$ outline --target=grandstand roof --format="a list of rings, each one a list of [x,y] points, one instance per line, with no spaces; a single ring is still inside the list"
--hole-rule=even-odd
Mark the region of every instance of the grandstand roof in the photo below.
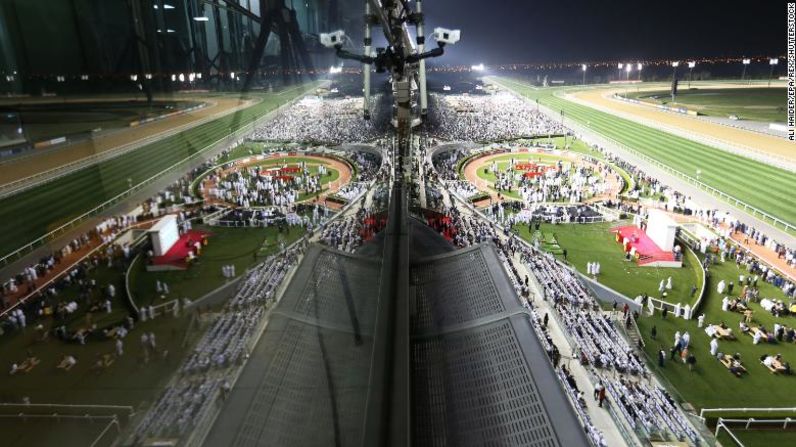
[[[413,248],[428,256],[410,266],[411,395],[401,397],[409,400],[412,445],[494,445],[569,446],[588,445],[584,433],[531,326],[527,312],[521,305],[492,245],[482,245],[450,253],[446,241],[422,225],[411,225]],[[374,337],[379,293],[381,262],[373,258],[343,253],[313,245],[269,320],[268,326],[206,440],[205,445],[360,446],[366,442],[367,407],[373,380]]]

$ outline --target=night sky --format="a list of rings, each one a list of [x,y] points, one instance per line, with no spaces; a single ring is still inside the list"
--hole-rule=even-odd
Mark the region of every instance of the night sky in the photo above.
[[[489,64],[535,62],[567,62],[630,59],[680,58],[730,56],[761,56],[780,55],[785,53],[786,3],[771,0],[736,2],[709,2],[700,0],[661,2],[614,0],[609,1],[565,0],[540,1],[526,0],[425,0],[424,5],[428,25],[462,29],[462,41],[454,47],[447,49],[447,64],[483,62]]]

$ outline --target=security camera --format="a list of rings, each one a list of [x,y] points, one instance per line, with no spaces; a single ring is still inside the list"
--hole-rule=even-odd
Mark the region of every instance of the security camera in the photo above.
[[[321,44],[328,48],[334,48],[343,45],[345,38],[345,32],[343,30],[339,30],[329,33],[320,33],[320,40]]]
[[[460,38],[460,30],[450,30],[438,27],[433,31],[433,36],[438,43],[443,45],[446,44],[454,44],[458,42]]]

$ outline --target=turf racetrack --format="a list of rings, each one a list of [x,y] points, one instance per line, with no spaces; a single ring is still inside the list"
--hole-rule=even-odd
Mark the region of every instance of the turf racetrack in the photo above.
[[[680,137],[566,100],[555,95],[560,89],[535,89],[524,83],[501,78],[499,82],[520,94],[538,102],[554,111],[563,110],[566,117],[576,120],[598,133],[612,139],[652,158],[686,175],[694,177],[697,169],[701,170],[700,181],[763,211],[790,223],[796,222],[796,210],[793,206],[793,195],[796,190],[796,174],[706,145]]]
[[[290,93],[280,96],[273,94],[259,96],[260,102],[248,108],[187,130],[109,160],[94,165],[10,197],[0,200],[0,219],[3,223],[3,229],[0,233],[0,256],[10,253],[127,190],[130,182],[136,185],[161,171],[181,162],[186,158],[205,150],[208,145],[230,134],[230,130],[241,128],[287,101],[303,94],[314,87],[313,83],[305,89],[294,89]]]
[[[730,115],[736,115],[742,119],[769,122],[784,122],[786,115],[786,88],[729,88],[725,89],[697,88],[688,89],[681,87],[677,94],[675,103],[671,101],[670,92],[666,90],[634,92],[628,93],[629,97],[656,104],[665,104],[681,106],[697,111],[701,114],[726,118]]]

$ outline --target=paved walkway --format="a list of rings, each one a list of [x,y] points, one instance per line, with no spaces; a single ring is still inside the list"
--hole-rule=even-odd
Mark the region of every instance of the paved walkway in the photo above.
[[[562,356],[562,361],[575,378],[579,388],[585,392],[587,405],[586,410],[596,428],[602,432],[608,446],[621,446],[626,445],[621,433],[606,407],[601,409],[591,398],[591,392],[596,384],[592,382],[590,375],[585,368],[577,359],[562,329],[555,318],[551,317],[548,323],[548,330],[554,344],[559,350]],[[543,294],[541,290],[535,289],[528,300],[537,311],[539,316],[543,317],[546,313],[553,316],[554,312],[551,305],[543,299]],[[535,277],[520,260],[518,255],[510,260],[521,276]],[[463,215],[474,216],[468,207],[458,206]],[[503,232],[498,232],[499,236],[503,241],[507,239]],[[448,192],[443,190],[443,195],[448,197]]]

